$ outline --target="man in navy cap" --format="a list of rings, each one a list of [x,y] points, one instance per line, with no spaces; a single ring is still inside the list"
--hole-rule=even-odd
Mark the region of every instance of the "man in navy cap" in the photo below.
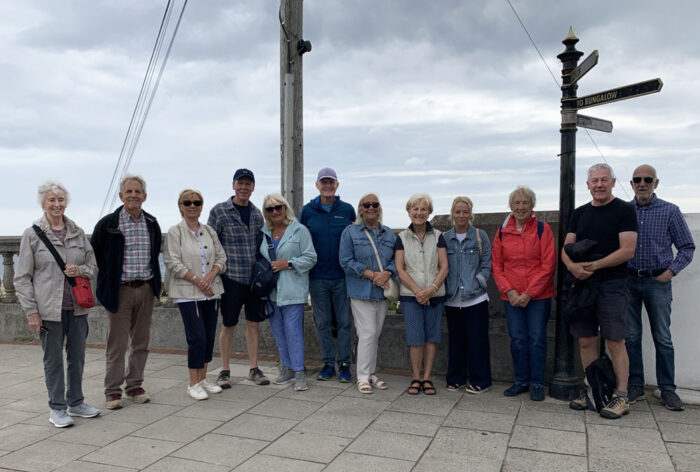
[[[336,348],[332,334],[332,306],[335,311],[337,323],[337,346],[338,380],[342,382],[350,382],[351,338],[352,320],[345,282],[345,274],[339,263],[339,249],[341,235],[345,227],[353,223],[356,217],[356,213],[351,205],[340,200],[336,193],[339,184],[336,172],[330,168],[322,168],[317,175],[316,186],[320,194],[303,207],[299,221],[309,229],[318,258],[316,265],[310,270],[310,292],[315,322],[323,358],[324,366],[317,376],[317,380],[328,380],[336,375]]]
[[[249,283],[250,275],[257,251],[256,238],[264,223],[262,213],[249,199],[255,187],[254,173],[248,169],[243,168],[236,171],[233,178],[234,196],[227,200],[214,206],[210,212],[208,223],[216,232],[227,256],[226,270],[221,275],[225,291],[221,299],[221,311],[223,322],[219,340],[222,365],[216,384],[224,388],[230,388],[230,359],[235,326],[238,322],[241,309],[245,306],[246,328],[246,341],[250,367],[248,379],[259,385],[268,385],[269,381],[258,367],[259,322],[264,320],[260,313],[258,300],[251,293]]]

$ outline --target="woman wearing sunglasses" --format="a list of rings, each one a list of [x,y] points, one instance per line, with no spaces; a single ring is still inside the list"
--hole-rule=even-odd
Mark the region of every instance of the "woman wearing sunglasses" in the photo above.
[[[166,247],[164,254],[165,263],[171,275],[168,280],[167,295],[177,303],[184,325],[188,348],[189,384],[187,390],[188,395],[197,400],[207,399],[209,394],[220,393],[222,388],[206,380],[207,367],[212,358],[218,314],[218,300],[223,292],[223,284],[219,275],[225,268],[226,256],[215,231],[210,227],[199,222],[203,204],[203,197],[198,190],[186,189],[179,193],[178,207],[183,219],[180,223],[170,228],[167,234]]]
[[[277,344],[280,358],[280,375],[272,381],[276,384],[283,384],[294,380],[296,391],[308,390],[304,366],[303,309],[309,295],[309,271],[315,265],[317,257],[308,229],[297,221],[289,204],[281,194],[273,193],[265,196],[263,201],[264,215],[266,222],[262,229],[264,236],[260,248],[261,255],[269,261],[273,270],[279,274],[276,286],[269,296],[272,312],[269,319],[272,332]]]
[[[354,224],[346,227],[342,233],[339,252],[340,263],[346,274],[346,286],[358,337],[357,356],[357,386],[360,393],[371,394],[374,388],[387,389],[387,383],[379,379],[375,373],[377,361],[378,342],[388,307],[388,301],[385,299],[383,289],[389,285],[389,281],[396,272],[394,265],[394,252],[395,236],[390,228],[381,224],[382,210],[378,197],[371,193],[363,196],[360,200],[357,211],[358,217]]]

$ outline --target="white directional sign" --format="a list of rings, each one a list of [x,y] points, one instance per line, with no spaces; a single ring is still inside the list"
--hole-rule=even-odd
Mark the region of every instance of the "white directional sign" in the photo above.
[[[589,71],[598,63],[599,55],[598,50],[594,50],[590,55],[573,70],[569,75],[570,80],[568,85],[572,85],[574,84]]]
[[[577,117],[576,125],[581,127],[609,133],[612,132],[613,126],[613,122],[606,120],[579,114]]]

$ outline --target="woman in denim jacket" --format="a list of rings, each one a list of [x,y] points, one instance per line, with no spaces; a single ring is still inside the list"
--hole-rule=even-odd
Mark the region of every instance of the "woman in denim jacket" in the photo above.
[[[491,385],[488,297],[486,290],[488,278],[491,274],[491,246],[486,233],[470,224],[473,219],[472,202],[468,197],[458,196],[453,200],[451,212],[454,227],[445,233],[449,271],[446,280],[447,299],[445,306],[449,339],[449,355],[446,379],[448,391],[456,391],[470,379],[465,391],[475,394],[481,393],[489,389]]]
[[[371,193],[361,197],[357,210],[358,217],[354,224],[346,227],[341,236],[339,255],[340,264],[346,275],[346,287],[358,336],[357,359],[357,367],[358,389],[360,393],[369,394],[373,392],[373,388],[386,389],[388,384],[378,378],[375,373],[377,360],[378,340],[381,333],[389,302],[384,297],[383,288],[388,287],[390,278],[395,275],[394,252],[395,236],[390,228],[381,224],[382,212],[378,196]],[[371,241],[371,237],[381,261],[380,268]]]

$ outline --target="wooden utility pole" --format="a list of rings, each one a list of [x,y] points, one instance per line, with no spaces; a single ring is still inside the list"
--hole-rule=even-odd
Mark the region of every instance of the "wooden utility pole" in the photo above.
[[[298,217],[300,213],[304,202],[303,191],[303,100],[302,55],[311,49],[310,43],[302,40],[303,22],[303,0],[280,0],[280,17],[281,25],[280,48],[280,76],[281,156],[281,185],[282,193],[288,201]]]

